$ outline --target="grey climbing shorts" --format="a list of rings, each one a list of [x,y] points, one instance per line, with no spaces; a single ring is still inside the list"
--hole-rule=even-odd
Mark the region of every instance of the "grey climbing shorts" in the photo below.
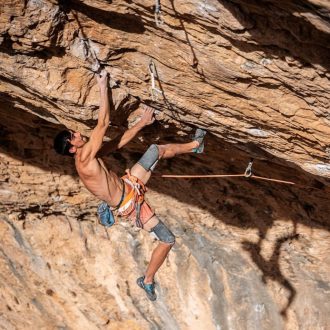
[[[164,243],[170,244],[174,244],[175,242],[175,237],[174,235],[166,226],[160,219],[159,222],[159,223],[151,229],[151,232],[154,233],[158,240]]]
[[[158,148],[156,144],[152,144],[143,155],[138,162],[146,171],[153,171],[158,162],[159,152]]]

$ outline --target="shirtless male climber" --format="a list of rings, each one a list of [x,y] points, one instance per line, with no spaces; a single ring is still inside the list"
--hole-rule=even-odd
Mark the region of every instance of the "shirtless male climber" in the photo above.
[[[75,160],[75,165],[80,178],[88,190],[102,201],[104,212],[104,203],[111,215],[114,209],[118,215],[132,220],[137,226],[149,232],[153,232],[159,241],[158,245],[152,253],[151,259],[144,276],[137,279],[137,283],[146,293],[150,300],[156,300],[154,277],[175,242],[175,236],[155,214],[143,198],[146,190],[145,186],[149,179],[159,159],[164,158],[170,158],[183,153],[202,153],[204,146],[203,140],[206,132],[197,128],[194,139],[190,142],[183,144],[151,145],[141,158],[131,169],[126,171],[126,175],[121,178],[105,167],[104,163],[100,157],[108,153],[109,149],[106,142],[102,147],[103,139],[110,122],[110,104],[108,94],[108,73],[104,70],[97,78],[98,85],[100,90],[100,106],[97,125],[93,130],[89,139],[78,132],[67,130],[61,132],[54,138],[54,148],[59,154],[73,156]],[[153,123],[155,119],[153,115],[154,110],[146,107],[139,121],[122,135],[116,144],[116,149],[121,148],[134,138],[142,128]]]

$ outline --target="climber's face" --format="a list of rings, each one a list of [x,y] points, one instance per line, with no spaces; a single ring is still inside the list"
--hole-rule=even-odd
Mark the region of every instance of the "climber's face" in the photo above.
[[[70,131],[71,135],[70,142],[74,147],[79,148],[83,146],[87,141],[87,139],[84,135],[83,137],[80,132],[76,132]]]

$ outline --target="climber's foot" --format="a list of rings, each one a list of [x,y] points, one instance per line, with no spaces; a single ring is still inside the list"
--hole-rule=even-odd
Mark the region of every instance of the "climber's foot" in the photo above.
[[[193,141],[197,141],[199,143],[198,147],[192,149],[192,152],[197,153],[202,153],[204,149],[204,138],[207,132],[205,130],[198,128],[197,128],[194,136]]]
[[[139,278],[138,277],[137,282],[138,286],[142,288],[146,293],[149,300],[154,301],[157,299],[157,296],[155,292],[155,283],[148,284],[144,283],[145,276],[143,276]]]

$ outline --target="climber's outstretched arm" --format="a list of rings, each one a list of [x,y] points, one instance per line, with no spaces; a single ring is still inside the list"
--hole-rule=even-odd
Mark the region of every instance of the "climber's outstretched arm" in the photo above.
[[[114,139],[104,144],[100,150],[97,155],[99,157],[103,157],[114,151],[123,147],[128,143],[136,136],[138,132],[144,128],[144,127],[153,123],[155,119],[153,116],[154,112],[154,109],[150,108],[146,108],[140,120],[133,126],[127,130],[122,134],[118,136]]]
[[[97,75],[97,79],[100,91],[100,107],[98,115],[98,121],[96,126],[93,130],[90,137],[88,142],[84,146],[82,150],[81,157],[81,162],[89,161],[95,158],[96,154],[100,149],[102,145],[103,139],[110,122],[110,105],[108,93],[108,74],[104,69],[98,77]]]

